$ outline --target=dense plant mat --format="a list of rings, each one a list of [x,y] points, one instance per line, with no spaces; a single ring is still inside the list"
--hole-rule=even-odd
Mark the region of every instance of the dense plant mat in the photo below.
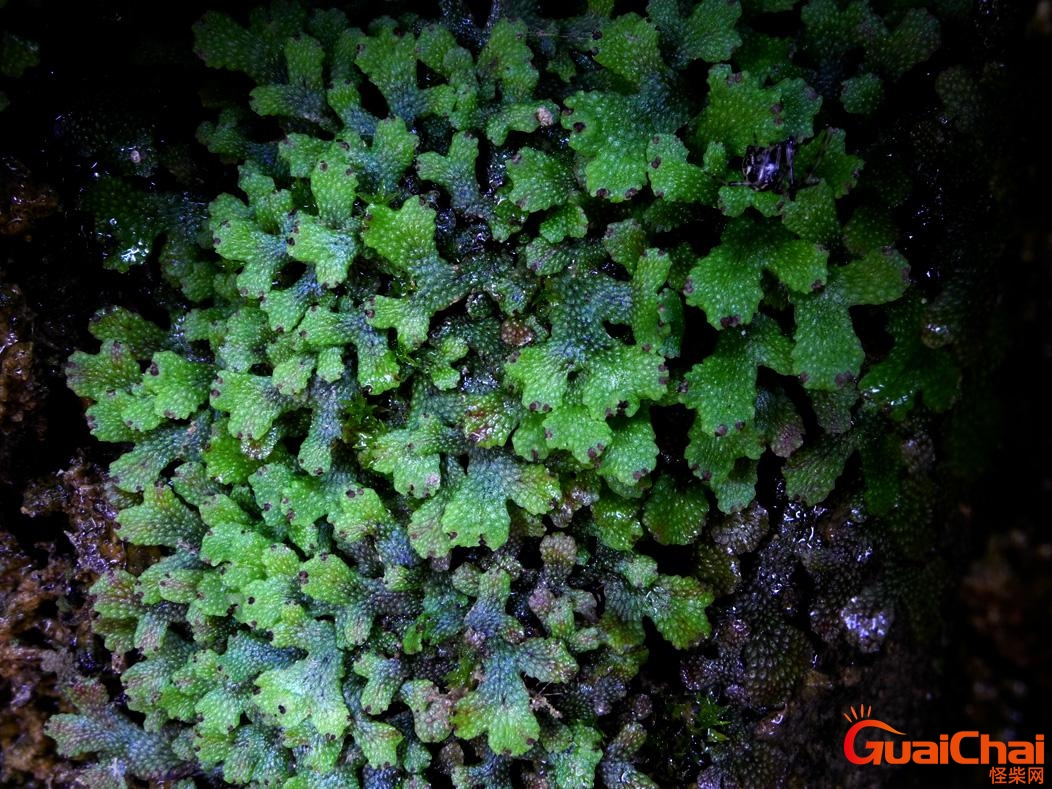
[[[110,664],[95,671],[47,657],[63,706],[44,727],[83,785],[418,786],[730,786],[803,782],[854,768],[836,757],[845,705],[865,701],[908,728],[938,718],[920,702],[945,680],[946,615],[960,571],[955,535],[971,531],[969,487],[996,445],[996,373],[1005,351],[994,269],[1009,231],[1011,147],[996,134],[1008,73],[995,65],[1003,43],[967,3],[655,1],[645,4],[336,7],[278,2],[245,13],[209,10],[193,24],[193,79],[202,96],[195,142],[180,143],[152,118],[68,113],[58,128],[67,147],[103,161],[70,199],[108,282],[131,283],[99,294],[90,333],[64,367],[95,440],[114,446],[107,473],[80,487],[33,485],[24,512],[72,514],[70,583],[89,583],[94,619],[75,618],[79,642],[101,639]],[[12,237],[55,208],[52,191],[41,189],[37,212],[9,223]],[[13,393],[32,391],[30,383],[4,373]]]

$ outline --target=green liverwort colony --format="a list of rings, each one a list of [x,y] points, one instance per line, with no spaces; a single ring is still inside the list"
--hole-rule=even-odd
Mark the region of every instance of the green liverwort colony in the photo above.
[[[890,435],[910,413],[948,409],[960,388],[955,358],[925,334],[930,304],[912,283],[896,212],[912,190],[908,170],[871,166],[846,129],[886,107],[885,92],[939,47],[940,19],[962,4],[824,0],[654,0],[631,11],[593,0],[570,15],[549,20],[528,4],[496,4],[488,20],[454,12],[372,17],[281,2],[243,17],[208,12],[195,27],[196,50],[209,66],[235,72],[251,92],[211,110],[198,139],[237,170],[237,188],[201,210],[168,194],[128,199],[120,182],[103,182],[85,204],[112,212],[113,269],[157,264],[170,290],[151,320],[120,306],[99,313],[91,328],[102,347],[70,358],[68,384],[84,400],[94,436],[126,448],[109,470],[121,539],[142,548],[142,567],[103,576],[93,588],[98,632],[122,663],[123,711],[99,682],[83,679],[71,691],[79,712],[54,716],[48,728],[64,754],[95,754],[83,780],[96,788],[135,778],[192,787],[196,777],[234,785],[307,787],[655,786],[641,753],[653,722],[622,707],[657,677],[676,686],[676,657],[707,648],[713,599],[736,589],[740,559],[760,538],[726,536],[755,515],[765,475],[782,501],[819,506],[852,463],[857,517],[879,518],[897,508],[908,461]],[[714,673],[700,703],[719,741],[721,680]],[[743,700],[754,708],[776,708],[800,673]],[[807,640],[790,633],[781,652],[808,655]],[[865,342],[867,324],[881,326],[875,352]]]

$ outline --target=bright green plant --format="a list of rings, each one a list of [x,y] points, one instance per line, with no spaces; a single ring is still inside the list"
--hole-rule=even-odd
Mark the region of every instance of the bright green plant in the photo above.
[[[876,113],[892,84],[938,47],[939,24],[934,14],[904,2],[880,15],[866,0],[804,2],[792,34],[762,32],[764,15],[796,8],[794,0],[652,0],[645,16],[596,0],[578,15],[551,21],[521,7],[476,26],[467,18],[347,18],[341,11],[280,4],[253,12],[247,26],[212,12],[196,26],[196,48],[210,66],[241,72],[254,82],[247,107],[227,106],[199,131],[205,146],[238,167],[238,193],[219,195],[198,224],[165,196],[130,202],[118,181],[101,185],[91,205],[116,212],[114,268],[141,263],[125,253],[166,232],[159,263],[174,290],[168,323],[153,323],[121,307],[102,312],[91,326],[101,350],[73,355],[67,373],[98,438],[130,447],[109,470],[123,539],[157,549],[157,560],[138,575],[118,571],[95,585],[98,628],[112,652],[137,656],[122,675],[128,708],[144,717],[139,729],[97,700],[49,726],[64,753],[97,753],[92,786],[125,773],[150,780],[203,774],[250,786],[426,786],[443,773],[457,786],[515,786],[531,775],[560,787],[654,785],[636,756],[648,726],[615,713],[655,648],[688,651],[706,642],[713,595],[734,589],[735,547],[718,547],[712,535],[756,503],[759,464],[772,460],[789,500],[818,505],[831,494],[851,457],[862,460],[862,508],[875,517],[896,509],[908,463],[894,442],[874,440],[918,409],[945,410],[956,397],[959,374],[951,355],[925,338],[929,306],[912,284],[894,213],[910,192],[909,173],[890,167],[876,173],[833,118]],[[742,181],[742,158],[786,150],[792,140],[793,174],[762,190]],[[864,340],[866,326],[882,325],[889,339],[878,357]],[[668,559],[679,550],[702,558],[683,566]],[[694,731],[724,725],[721,711]],[[790,633],[786,655],[806,648]]]

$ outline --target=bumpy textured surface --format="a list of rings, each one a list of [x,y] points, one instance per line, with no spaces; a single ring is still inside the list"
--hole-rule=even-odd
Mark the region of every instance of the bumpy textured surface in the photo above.
[[[120,179],[102,183],[87,199],[99,217],[114,216],[112,269],[128,270],[153,250],[175,295],[167,323],[114,307],[92,323],[99,350],[73,354],[67,374],[98,438],[130,447],[109,469],[122,539],[159,550],[160,559],[139,574],[108,572],[93,589],[107,648],[133,657],[121,680],[135,724],[110,705],[101,685],[77,688],[78,713],[53,716],[48,728],[64,754],[96,754],[90,786],[121,785],[124,775],[191,786],[194,773],[251,786],[513,786],[649,786],[695,780],[699,770],[753,784],[785,767],[758,747],[741,758],[721,746],[729,735],[744,740],[747,717],[777,709],[813,678],[816,650],[800,619],[839,650],[878,651],[894,616],[925,618],[910,607],[937,586],[939,568],[873,580],[871,540],[849,527],[886,518],[892,555],[918,559],[932,459],[906,439],[957,400],[962,373],[951,336],[963,313],[941,315],[912,281],[894,210],[913,188],[906,166],[874,168],[834,119],[878,112],[891,86],[939,46],[936,12],[900,3],[881,14],[864,1],[652,3],[643,15],[594,1],[579,15],[551,21],[514,6],[480,25],[450,9],[442,20],[361,18],[279,2],[243,22],[211,12],[195,28],[197,51],[210,66],[241,72],[254,84],[244,106],[226,106],[198,134],[206,147],[238,166],[238,193],[216,197],[204,218],[168,194],[139,199]],[[742,182],[742,158],[792,142],[795,175],[763,190]],[[938,85],[951,117],[970,123],[968,74],[947,69]],[[657,663],[681,660],[680,696],[651,700],[645,690]],[[810,611],[786,583],[803,566],[821,601]],[[800,29],[780,33],[763,18],[798,6]],[[740,598],[713,626],[707,613],[716,595]],[[670,735],[675,764],[662,764],[655,730]],[[855,551],[857,576],[842,577],[842,553]],[[746,587],[740,565],[762,567]],[[952,20],[954,3],[934,4]]]

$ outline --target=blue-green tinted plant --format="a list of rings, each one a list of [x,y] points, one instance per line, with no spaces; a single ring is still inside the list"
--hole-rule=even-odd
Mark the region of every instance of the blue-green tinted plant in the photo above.
[[[638,758],[647,725],[617,712],[654,648],[690,650],[706,641],[713,595],[734,590],[738,546],[713,537],[756,502],[759,463],[774,458],[788,499],[818,505],[832,492],[851,457],[861,457],[864,508],[878,517],[897,508],[907,465],[895,443],[874,439],[918,409],[945,410],[955,399],[959,375],[952,355],[925,335],[930,307],[912,285],[893,210],[910,192],[908,172],[873,172],[832,118],[878,112],[885,90],[938,47],[939,21],[920,7],[879,14],[865,1],[812,0],[800,6],[800,28],[791,34],[762,33],[761,18],[799,3],[653,0],[644,16],[598,1],[566,20],[510,11],[479,27],[461,17],[348,19],[341,11],[281,3],[252,12],[247,24],[210,12],[195,27],[197,50],[210,66],[244,73],[254,84],[245,106],[226,106],[199,130],[202,143],[238,169],[237,193],[217,196],[200,222],[165,196],[134,205],[116,180],[95,193],[97,212],[120,205],[118,226],[151,241],[164,231],[158,262],[178,297],[165,324],[113,307],[91,325],[101,349],[73,354],[67,373],[98,439],[129,447],[109,469],[123,539],[157,549],[158,560],[139,574],[113,573],[94,587],[99,630],[112,652],[137,656],[122,675],[128,708],[144,717],[141,729],[97,723],[117,713],[95,703],[51,722],[63,753],[88,753],[144,779],[204,773],[236,785],[426,786],[441,773],[458,786],[511,786],[532,775],[558,786],[653,786]],[[743,156],[794,140],[794,177],[762,191],[742,182]],[[756,704],[775,704],[799,678],[807,643],[783,629],[788,671],[757,681]],[[869,352],[859,325],[880,323],[888,336],[879,356]],[[705,737],[725,723],[706,696]],[[668,560],[682,545],[701,558],[684,566]],[[122,270],[142,260],[115,257],[108,264]]]

